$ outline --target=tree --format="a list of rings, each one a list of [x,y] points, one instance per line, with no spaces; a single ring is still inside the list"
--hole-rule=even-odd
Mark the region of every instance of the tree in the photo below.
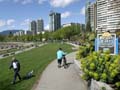
[[[72,36],[77,35],[81,34],[80,33],[80,25],[74,25],[66,27],[65,27],[58,30],[54,32],[53,33],[53,38],[59,40],[67,39],[70,40]]]
[[[46,41],[49,40],[50,36],[50,32],[46,31],[43,35],[43,37]]]
[[[13,37],[13,35],[12,31],[10,31],[8,36],[11,37]]]
[[[92,30],[91,25],[89,20],[86,25],[86,32],[92,32]]]
[[[0,41],[4,41],[5,40],[5,36],[0,35]]]
[[[38,36],[39,41],[42,41],[42,34],[41,32]]]

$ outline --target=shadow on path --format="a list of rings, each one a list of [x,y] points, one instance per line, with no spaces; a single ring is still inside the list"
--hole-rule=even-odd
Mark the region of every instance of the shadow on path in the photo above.
[[[72,62],[68,62],[70,63],[67,63],[64,65],[61,66],[65,68],[65,69],[69,68],[71,64],[75,64]]]

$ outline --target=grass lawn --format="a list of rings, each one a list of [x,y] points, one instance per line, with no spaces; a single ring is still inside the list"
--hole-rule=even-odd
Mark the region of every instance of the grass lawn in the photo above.
[[[5,59],[1,59],[0,62],[0,90],[31,90],[31,89],[36,81],[38,80],[43,71],[50,62],[56,58],[56,52],[59,47],[62,47],[64,51],[69,53],[70,52],[72,51],[71,46],[66,44],[55,43],[52,43],[45,45],[41,47],[33,49],[29,51],[24,52],[20,54],[16,55],[16,58],[20,61],[21,65],[21,69],[20,73],[22,77],[26,75],[29,71],[34,70],[35,77],[33,77],[27,80],[23,80],[20,82],[14,85],[11,85],[11,81],[13,80],[13,69],[9,70],[9,65],[11,61],[11,58],[13,57],[9,57]]]

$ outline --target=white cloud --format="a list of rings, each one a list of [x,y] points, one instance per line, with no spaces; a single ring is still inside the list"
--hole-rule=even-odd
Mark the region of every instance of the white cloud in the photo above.
[[[0,20],[0,27],[7,25],[5,24],[7,23],[3,20]]]
[[[47,1],[48,0],[38,0],[39,5],[40,4],[44,4],[42,3]]]
[[[45,30],[49,30],[49,24],[48,23],[45,27]]]
[[[6,25],[12,26],[11,25],[16,21],[14,19],[9,19],[6,21]]]
[[[50,0],[50,2],[51,6],[56,7],[65,7],[77,1],[80,1],[78,0]]]
[[[24,26],[25,25],[29,25],[30,21],[30,19],[26,19],[20,24]]]
[[[11,27],[15,27],[14,22],[16,21],[13,19],[9,19],[7,20],[0,20],[0,27],[6,26]]]
[[[66,18],[70,16],[72,14],[68,11],[65,12],[61,14],[61,18]]]
[[[34,2],[31,0],[23,0],[21,3],[24,5]]]
[[[81,9],[80,14],[85,15],[85,6]]]

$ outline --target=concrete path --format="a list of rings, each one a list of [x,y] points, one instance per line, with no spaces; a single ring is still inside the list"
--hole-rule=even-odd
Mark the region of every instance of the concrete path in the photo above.
[[[85,83],[80,77],[78,73],[76,68],[74,67],[76,67],[74,63],[75,55],[75,53],[72,53],[66,56],[67,58],[67,62],[69,63],[69,67],[66,69],[63,68],[65,67],[58,68],[57,65],[57,60],[53,61],[46,69],[43,73],[41,77],[40,82],[39,80],[37,86],[34,87],[33,90],[87,90],[87,85]]]

